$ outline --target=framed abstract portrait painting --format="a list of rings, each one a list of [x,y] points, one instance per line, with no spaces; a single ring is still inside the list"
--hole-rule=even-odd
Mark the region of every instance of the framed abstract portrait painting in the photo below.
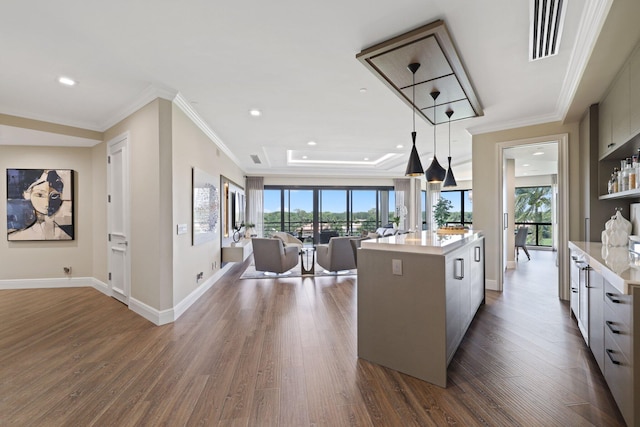
[[[73,170],[65,169],[7,169],[7,237],[9,241],[19,241],[74,240],[73,194],[74,196]]]

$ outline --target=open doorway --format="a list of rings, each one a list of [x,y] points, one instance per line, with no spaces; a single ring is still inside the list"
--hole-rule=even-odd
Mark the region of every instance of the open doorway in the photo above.
[[[505,165],[504,181],[507,193],[506,206],[511,218],[508,225],[509,231],[514,237],[514,246],[506,244],[504,248],[506,263],[504,278],[504,285],[507,290],[509,286],[525,283],[544,283],[547,289],[551,289],[555,293],[558,288],[557,245],[557,201],[558,145],[556,141],[539,144],[528,144],[505,148],[503,154]],[[546,280],[538,282],[527,279],[544,272]]]
[[[566,256],[567,232],[567,194],[568,170],[567,157],[568,135],[555,135],[547,137],[507,142],[498,147],[501,167],[500,180],[502,188],[499,202],[503,212],[502,225],[503,236],[500,240],[501,261],[499,279],[499,287],[501,291],[512,279],[522,283],[517,278],[523,274],[547,273],[553,282],[552,287],[560,298],[568,299],[568,291],[566,282],[563,278],[566,273],[563,260]]]

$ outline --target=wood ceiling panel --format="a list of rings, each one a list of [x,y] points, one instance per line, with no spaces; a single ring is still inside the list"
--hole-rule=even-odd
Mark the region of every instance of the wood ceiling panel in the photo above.
[[[454,120],[479,116],[483,115],[483,111],[443,21],[439,20],[361,51],[356,57],[408,105],[417,109],[418,114],[433,125],[433,114],[428,114],[433,104],[430,94],[433,89],[440,91],[440,95],[436,101],[438,105],[455,105],[457,109]],[[422,64],[416,73],[416,84],[415,107],[412,101],[412,75],[407,66],[415,62]],[[448,121],[445,114],[446,108],[442,107],[442,118],[438,107],[437,123]]]

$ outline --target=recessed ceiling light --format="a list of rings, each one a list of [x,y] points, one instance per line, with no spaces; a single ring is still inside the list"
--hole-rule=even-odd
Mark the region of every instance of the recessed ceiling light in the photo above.
[[[398,149],[400,149],[404,147],[402,144],[399,144],[395,147]]]
[[[314,146],[318,144],[314,141],[309,141],[307,144],[311,146]]]
[[[308,156],[304,155],[303,154],[302,159],[308,159]]]
[[[526,167],[531,166],[528,164],[526,163],[521,166]]]
[[[538,152],[534,152],[533,155],[537,156],[542,155],[545,153],[542,151],[536,151]]]
[[[68,77],[61,76],[58,80],[59,83],[68,86],[74,86],[76,83],[76,81]]]
[[[368,161],[369,159],[370,158],[366,157],[365,156],[364,161]]]
[[[253,109],[249,110],[249,112],[252,117],[258,117],[262,115],[261,111],[257,109]]]
[[[359,89],[360,93],[365,93],[367,92],[367,88],[363,88],[365,87]]]

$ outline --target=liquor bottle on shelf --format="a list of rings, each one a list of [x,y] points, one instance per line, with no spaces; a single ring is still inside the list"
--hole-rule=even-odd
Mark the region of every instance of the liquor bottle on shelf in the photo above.
[[[611,176],[611,181],[610,179],[611,185],[611,193],[617,193],[619,189],[618,188],[618,169],[616,168],[614,168],[614,170]]]

